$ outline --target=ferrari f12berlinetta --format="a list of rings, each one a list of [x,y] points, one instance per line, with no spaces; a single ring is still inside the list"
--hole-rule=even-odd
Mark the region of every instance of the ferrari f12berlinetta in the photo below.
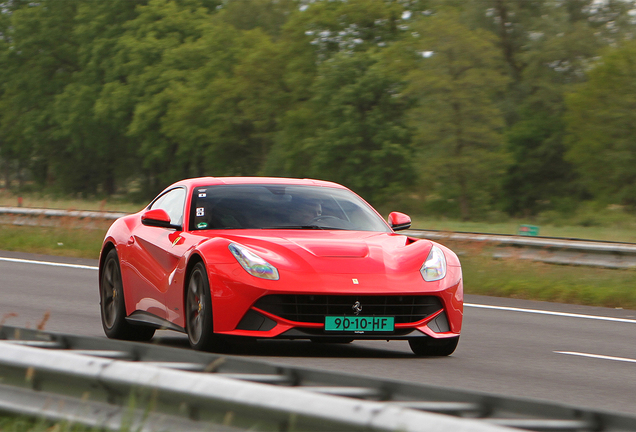
[[[108,338],[149,340],[157,329],[170,329],[187,333],[192,348],[203,350],[224,350],[233,337],[307,339],[319,342],[348,342],[357,339],[407,340],[415,355],[451,355],[459,340],[463,311],[463,282],[459,259],[450,249],[428,240],[417,239],[394,232],[411,227],[411,219],[402,213],[392,212],[386,221],[359,196],[341,185],[317,180],[277,178],[208,178],[186,179],[169,186],[142,211],[118,219],[107,232],[100,257],[99,282],[102,324]]]

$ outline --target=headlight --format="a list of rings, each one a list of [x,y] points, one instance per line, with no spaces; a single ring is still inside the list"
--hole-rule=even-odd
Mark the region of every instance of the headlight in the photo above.
[[[230,251],[245,270],[250,274],[256,277],[271,280],[279,280],[279,274],[276,268],[263,259],[246,248],[235,243],[232,243],[228,246]]]
[[[433,246],[425,262],[421,268],[420,272],[425,281],[435,281],[443,279],[446,274],[446,262],[444,254],[440,248],[436,246]]]

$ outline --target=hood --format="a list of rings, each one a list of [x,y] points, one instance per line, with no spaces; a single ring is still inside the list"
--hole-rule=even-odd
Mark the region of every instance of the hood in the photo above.
[[[284,230],[261,231],[251,230],[240,235],[223,235],[226,239],[248,247],[280,270],[284,270],[326,274],[381,274],[419,271],[431,248],[432,242],[425,240],[415,240],[399,234],[355,231]]]
[[[300,238],[293,239],[288,237],[286,240],[294,244],[309,253],[317,257],[359,258],[366,258],[369,254],[369,247],[366,241],[362,240],[348,239],[328,239]]]

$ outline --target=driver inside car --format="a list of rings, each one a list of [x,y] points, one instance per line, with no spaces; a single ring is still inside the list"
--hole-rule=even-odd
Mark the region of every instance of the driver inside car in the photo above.
[[[294,211],[291,212],[290,217],[290,222],[294,225],[302,226],[309,225],[315,223],[315,219],[322,216],[322,206],[319,202],[315,202],[307,201],[303,200],[303,201],[296,203]]]

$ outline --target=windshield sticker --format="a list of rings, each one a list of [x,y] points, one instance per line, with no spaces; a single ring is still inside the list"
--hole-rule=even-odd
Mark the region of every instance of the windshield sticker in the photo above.
[[[205,192],[200,192],[198,195],[199,198],[205,198],[207,196]]]
[[[203,222],[201,222],[197,224],[197,228],[199,229],[203,229],[207,228],[208,224],[209,223]]]
[[[204,216],[205,214],[205,209],[203,208],[197,208],[196,211],[196,216],[199,217]]]

